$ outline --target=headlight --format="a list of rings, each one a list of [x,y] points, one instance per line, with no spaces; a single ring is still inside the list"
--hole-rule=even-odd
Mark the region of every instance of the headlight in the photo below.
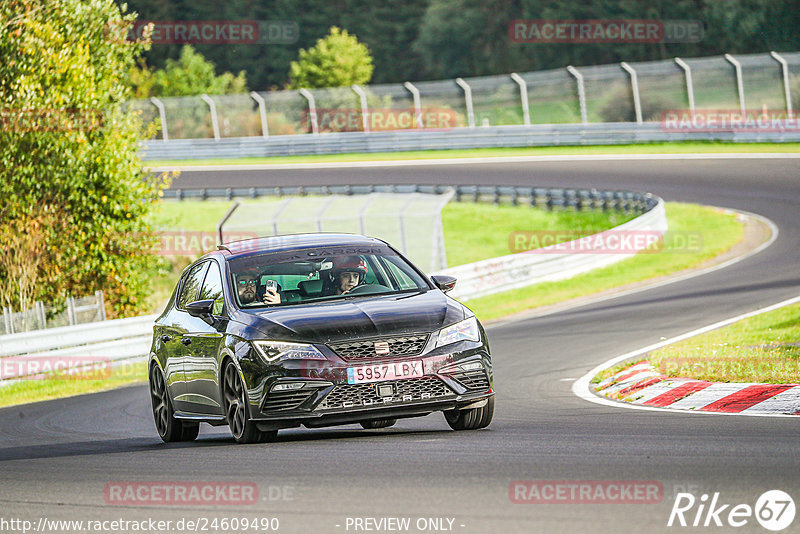
[[[253,341],[253,345],[264,360],[268,363],[281,359],[307,359],[326,360],[325,356],[317,349],[313,345],[275,341]]]
[[[474,341],[480,341],[480,333],[476,317],[473,316],[465,320],[442,329],[439,333],[437,338],[436,347],[442,346],[465,340]]]

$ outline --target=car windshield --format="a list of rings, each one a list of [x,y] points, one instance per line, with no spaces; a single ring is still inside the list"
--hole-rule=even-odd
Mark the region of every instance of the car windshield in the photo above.
[[[241,308],[250,308],[331,300],[374,294],[387,294],[430,289],[429,285],[411,265],[390,248],[385,246],[313,248],[264,254],[233,259],[229,261],[236,302]]]

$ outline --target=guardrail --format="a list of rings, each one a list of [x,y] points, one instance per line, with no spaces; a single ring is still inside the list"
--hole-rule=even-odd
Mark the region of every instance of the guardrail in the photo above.
[[[379,185],[299,186],[254,187],[244,188],[218,188],[174,189],[164,190],[164,198],[178,200],[202,200],[219,198],[229,200],[237,198],[249,198],[315,195],[355,195],[376,193],[424,193],[440,195],[450,189],[454,190],[454,201],[490,202],[496,204],[522,205],[552,209],[574,209],[579,210],[590,209],[615,210],[641,213],[655,207],[656,197],[646,193],[617,190],[607,190],[533,187],[529,186],[477,185],[433,185],[411,184],[385,184]]]
[[[494,148],[570,145],[626,144],[683,141],[721,141],[742,143],[757,142],[800,142],[800,130],[762,131],[695,131],[677,132],[667,131],[658,123],[592,123],[586,124],[520,125],[467,128],[454,128],[448,131],[406,130],[375,132],[344,132],[313,135],[290,135],[263,137],[247,137],[212,139],[195,139],[149,140],[142,143],[144,160],[173,160],[263,157],[349,153],[364,153],[451,149]]]
[[[3,371],[0,375],[0,384],[37,374],[36,368],[43,368],[66,370],[86,365],[89,360],[115,363],[136,361],[147,357],[152,341],[153,323],[157,315],[147,315],[129,318],[111,320],[95,323],[53,328],[42,331],[36,331],[0,336],[0,366]],[[37,366],[30,363],[39,362]]]
[[[459,281],[449,295],[464,300],[515,289],[537,283],[564,280],[595,269],[607,266],[632,256],[652,243],[654,239],[664,235],[668,228],[663,200],[651,195],[647,200],[653,203],[648,211],[634,219],[600,234],[605,236],[604,242],[609,242],[611,236],[617,236],[616,242],[624,236],[640,237],[644,239],[629,239],[632,245],[623,251],[609,252],[590,248],[592,235],[583,241],[579,239],[561,244],[449,268],[436,273],[455,277]],[[557,252],[579,248],[581,253]]]
[[[601,209],[640,213],[638,217],[609,231],[644,231],[665,232],[667,228],[663,200],[650,194],[625,191],[608,191],[506,186],[387,185],[383,186],[348,186],[288,187],[237,190],[233,189],[205,190],[174,190],[175,198],[197,198],[247,196],[306,194],[364,194],[377,191],[414,192],[443,192],[449,188],[454,188],[456,201],[490,202],[555,209]],[[0,386],[40,372],[7,373],[7,368],[14,368],[20,357],[31,360],[41,359],[75,364],[59,367],[64,370],[85,366],[88,359],[98,359],[116,364],[141,360],[147,358],[152,340],[153,323],[157,314],[9,335],[0,336]],[[439,273],[455,276],[460,280],[450,295],[464,300],[496,292],[504,291],[547,280],[563,279],[629,257],[622,254],[535,254],[523,252],[447,269]]]

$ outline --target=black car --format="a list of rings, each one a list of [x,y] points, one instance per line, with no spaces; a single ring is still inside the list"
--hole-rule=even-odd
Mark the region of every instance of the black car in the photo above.
[[[378,239],[349,234],[306,234],[254,239],[221,245],[186,268],[164,312],[156,321],[149,361],[149,383],[156,429],[164,442],[195,440],[200,422],[229,426],[236,442],[245,443],[274,440],[279,429],[303,425],[310,428],[355,423],[369,429],[392,426],[397,420],[442,411],[449,426],[456,430],[485,428],[492,420],[494,405],[492,365],[485,331],[469,309],[444,294],[455,285],[454,277],[426,276],[390,245]]]

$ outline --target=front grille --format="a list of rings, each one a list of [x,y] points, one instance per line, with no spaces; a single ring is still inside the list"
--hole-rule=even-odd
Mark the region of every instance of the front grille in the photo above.
[[[343,360],[359,360],[381,358],[415,356],[422,352],[427,342],[428,334],[412,334],[410,335],[384,337],[378,338],[364,339],[333,344],[329,345]],[[375,346],[378,342],[388,343],[389,349],[389,354],[377,354]]]
[[[452,378],[459,382],[466,388],[472,390],[486,390],[490,387],[488,378],[486,372],[480,368],[476,370],[466,371],[461,371],[451,374]]]
[[[322,410],[327,410],[344,408],[399,404],[423,400],[434,399],[455,395],[440,379],[432,377],[422,377],[379,383],[383,384],[394,384],[394,395],[390,398],[380,397],[377,393],[376,384],[346,384],[336,386],[323,400],[317,409]]]
[[[310,397],[316,393],[316,389],[312,390],[306,389],[293,390],[282,392],[273,392],[269,394],[262,408],[262,412],[268,412],[286,410],[297,408],[301,404]]]

